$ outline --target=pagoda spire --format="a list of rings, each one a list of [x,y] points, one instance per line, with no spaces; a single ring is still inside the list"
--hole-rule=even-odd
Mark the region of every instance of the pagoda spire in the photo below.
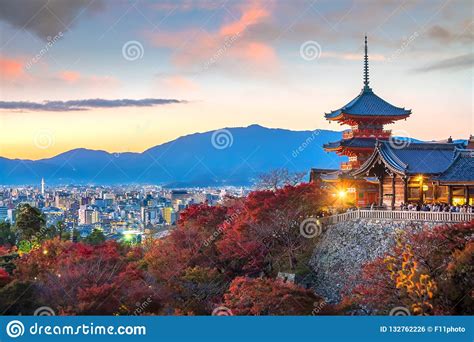
[[[370,90],[369,83],[369,74],[368,55],[367,36],[366,34],[365,36],[365,45],[364,64],[364,90]]]

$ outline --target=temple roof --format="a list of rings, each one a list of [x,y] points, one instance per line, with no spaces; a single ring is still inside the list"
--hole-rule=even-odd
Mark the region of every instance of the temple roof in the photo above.
[[[321,174],[321,179],[326,182],[333,182],[337,181],[343,176],[343,172],[339,170],[337,171],[335,171]]]
[[[367,172],[376,161],[378,156],[388,168],[397,173],[405,175],[426,174],[439,174],[445,171],[451,164],[455,158],[457,149],[462,148],[463,145],[452,143],[410,143],[405,146],[392,146],[391,142],[387,141],[377,141],[373,155],[358,169],[353,172],[354,175],[359,176]]]
[[[456,151],[456,155],[454,159],[447,169],[439,176],[435,179],[444,182],[474,182],[474,150],[460,149]]]
[[[381,98],[374,93],[371,88],[364,87],[360,94],[346,105],[341,108],[324,115],[328,119],[333,119],[343,114],[354,116],[366,116],[405,117],[411,114],[411,110],[397,107],[392,105]]]
[[[392,118],[396,120],[397,119],[406,117],[411,114],[411,110],[394,106],[384,100],[375,94],[369,86],[369,68],[368,59],[367,36],[365,36],[365,53],[364,57],[363,88],[360,94],[346,105],[338,109],[325,114],[326,119],[332,120],[337,119],[343,114],[351,116],[358,116],[362,117],[367,116],[373,117],[376,116],[384,117],[380,119]]]
[[[331,142],[323,145],[323,148],[330,150],[334,150],[340,148],[340,147],[359,148],[374,148],[376,142],[376,138],[353,138],[349,139],[346,139],[334,142]]]

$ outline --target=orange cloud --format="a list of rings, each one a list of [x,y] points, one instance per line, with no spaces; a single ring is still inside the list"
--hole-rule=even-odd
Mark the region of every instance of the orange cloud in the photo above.
[[[175,75],[177,76],[172,76],[168,77],[163,80],[164,84],[169,87],[188,91],[193,91],[198,89],[198,85],[193,81],[187,78],[181,76]]]
[[[71,70],[65,70],[57,74],[55,80],[58,81],[65,82],[71,85],[77,86],[88,87],[102,87],[106,86],[109,87],[113,87],[118,86],[120,82],[115,78],[110,76],[92,75],[84,75],[77,71]]]
[[[250,42],[242,52],[245,57],[250,60],[253,60],[260,64],[264,63],[270,65],[274,65],[277,61],[277,57],[275,52],[273,48],[267,44],[256,42]]]
[[[252,1],[239,8],[241,14],[239,18],[227,23],[223,25],[217,30],[213,32],[207,32],[201,29],[189,29],[178,32],[161,32],[150,34],[151,40],[155,46],[173,49],[172,62],[179,67],[186,67],[200,65],[206,70],[209,65],[220,64],[225,64],[227,60],[233,60],[239,63],[244,63],[262,65],[266,67],[274,67],[277,63],[277,56],[274,50],[271,46],[260,41],[256,41],[245,34],[249,27],[260,23],[270,17],[270,12],[263,6],[261,1]]]
[[[80,73],[75,71],[64,71],[59,74],[59,78],[69,83],[74,83],[78,81],[81,77]]]
[[[354,53],[343,53],[328,51],[322,51],[321,57],[326,58],[332,58],[346,60],[352,60],[359,61],[361,60],[363,56],[363,52],[359,53],[360,54]],[[369,54],[369,59],[373,61],[385,61],[386,59],[387,58],[383,55],[379,54]]]
[[[243,32],[248,27],[256,24],[260,22],[265,18],[269,17],[270,14],[267,9],[263,8],[259,2],[255,2],[257,3],[253,3],[248,7],[243,9],[243,12],[240,19],[222,27],[220,30],[220,35],[226,36],[239,34]]]
[[[23,75],[24,73],[24,67],[23,63],[17,60],[9,58],[1,57],[0,55],[0,73],[1,75],[6,77],[7,78],[16,78]]]

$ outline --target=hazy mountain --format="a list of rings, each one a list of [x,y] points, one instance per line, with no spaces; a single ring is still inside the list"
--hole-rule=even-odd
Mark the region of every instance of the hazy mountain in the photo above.
[[[281,129],[271,129],[256,125],[242,128],[229,128],[222,130],[191,134],[149,149],[141,153],[110,153],[102,151],[83,149],[75,149],[50,158],[36,161],[0,158],[0,184],[38,184],[43,176],[47,184],[98,184],[153,183],[174,186],[202,186],[224,184],[242,185],[251,183],[258,174],[277,168],[287,168],[293,171],[309,171],[310,167],[337,168],[342,159],[333,153],[326,153],[322,148],[323,143],[340,139],[341,133],[327,130],[305,131],[293,131]]]

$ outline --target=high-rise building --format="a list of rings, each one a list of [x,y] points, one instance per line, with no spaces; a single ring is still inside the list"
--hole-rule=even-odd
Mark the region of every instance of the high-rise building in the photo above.
[[[169,225],[175,224],[176,220],[176,214],[173,208],[171,207],[166,207],[162,209],[163,213],[163,218],[167,224],[171,224]]]
[[[154,224],[158,223],[160,218],[158,212],[158,208],[154,207],[148,207],[145,206],[141,207],[141,219],[143,223],[144,227],[150,224]]]
[[[81,206],[78,212],[79,225],[88,225],[96,223],[100,222],[99,217],[99,212],[92,207],[90,206]]]
[[[8,208],[4,206],[0,206],[0,222],[2,222],[8,220]]]
[[[8,209],[7,212],[7,220],[12,224],[14,224],[16,220],[16,210],[14,209]]]

